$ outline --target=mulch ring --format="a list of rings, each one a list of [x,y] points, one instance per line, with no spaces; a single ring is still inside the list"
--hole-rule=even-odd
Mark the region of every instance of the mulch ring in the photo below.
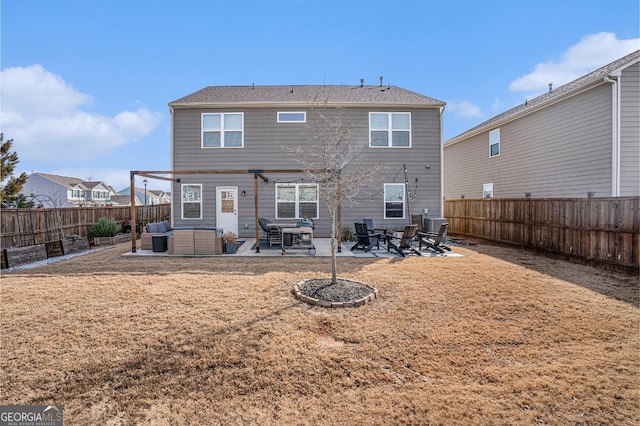
[[[294,286],[293,293],[297,299],[309,304],[325,307],[342,308],[363,306],[368,302],[378,297],[378,290],[368,284],[348,279],[338,279],[333,285],[330,278],[314,278],[302,281]]]

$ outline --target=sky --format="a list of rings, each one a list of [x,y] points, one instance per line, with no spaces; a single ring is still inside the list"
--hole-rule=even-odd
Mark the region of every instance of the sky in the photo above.
[[[640,48],[638,0],[601,1],[581,0],[428,1],[422,0],[238,0],[233,2],[213,0],[156,1],[142,0],[0,0],[0,128],[21,160],[15,172],[44,172],[104,182],[119,190],[129,186],[130,170],[170,170],[170,113],[167,104],[207,86],[335,84],[379,84],[379,80],[446,102],[443,118],[443,142],[496,115],[548,91],[549,82],[556,88]],[[169,190],[167,182],[151,181],[148,188]]]

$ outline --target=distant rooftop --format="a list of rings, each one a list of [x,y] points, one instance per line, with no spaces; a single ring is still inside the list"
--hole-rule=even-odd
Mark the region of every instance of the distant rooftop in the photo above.
[[[272,104],[285,105],[306,105],[327,103],[333,105],[353,106],[358,105],[389,105],[427,107],[436,107],[445,106],[444,102],[395,86],[381,85],[296,85],[252,86],[210,86],[170,103],[171,107],[232,105],[255,106]]]
[[[462,133],[446,142],[447,144],[457,142],[481,130],[490,128],[498,123],[511,119],[523,114],[534,107],[546,103],[596,82],[628,64],[639,61],[640,55],[640,49],[627,55],[600,68],[588,74],[537,97],[502,113]]]

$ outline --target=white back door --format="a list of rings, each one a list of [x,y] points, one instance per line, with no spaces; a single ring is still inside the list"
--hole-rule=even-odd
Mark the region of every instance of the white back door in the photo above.
[[[222,228],[224,232],[230,232],[238,233],[237,194],[238,194],[237,187],[216,187],[216,228]]]

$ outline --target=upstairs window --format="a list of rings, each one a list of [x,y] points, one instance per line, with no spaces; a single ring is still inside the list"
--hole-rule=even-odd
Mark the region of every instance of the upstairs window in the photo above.
[[[490,157],[500,156],[500,129],[496,129],[489,132]]]
[[[318,218],[318,188],[316,184],[277,184],[276,189],[276,219],[285,219]]]
[[[306,123],[306,112],[277,112],[277,123]]]
[[[373,112],[369,114],[370,147],[411,147],[411,114],[407,112],[382,113],[378,112]]]
[[[384,219],[404,219],[405,203],[405,183],[389,183],[384,185]]]
[[[239,148],[243,147],[243,113],[202,113],[202,148]]]

